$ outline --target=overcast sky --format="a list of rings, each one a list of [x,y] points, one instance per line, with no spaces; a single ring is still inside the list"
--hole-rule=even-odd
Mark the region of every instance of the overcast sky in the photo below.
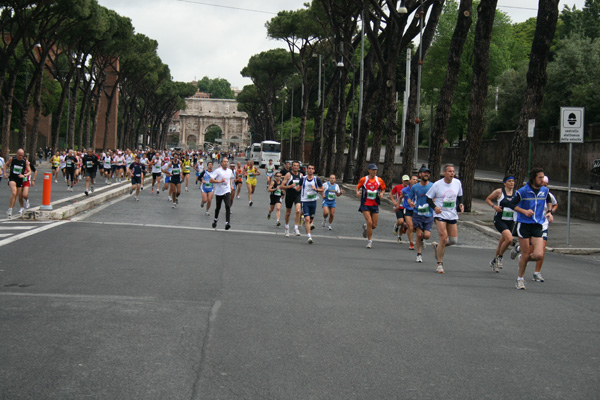
[[[283,42],[268,39],[264,24],[282,10],[295,10],[303,8],[303,4],[309,0],[122,0],[98,0],[99,4],[114,10],[121,15],[131,19],[136,32],[143,34],[159,42],[158,53],[164,63],[168,65],[174,80],[187,82],[200,79],[205,76],[212,78],[225,78],[235,87],[241,89],[252,81],[241,76],[240,72],[247,64],[250,57],[263,51],[280,47],[287,48]],[[499,9],[509,14],[514,22],[521,22],[537,15],[537,0],[498,0]],[[559,9],[562,10],[564,4],[571,6],[575,4],[578,9],[582,8],[585,0],[561,0]]]

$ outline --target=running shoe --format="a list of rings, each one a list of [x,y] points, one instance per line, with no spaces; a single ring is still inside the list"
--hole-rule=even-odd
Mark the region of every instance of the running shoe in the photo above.
[[[176,209],[174,208],[176,208],[176,204],[174,201],[172,204],[172,208]]]
[[[307,239],[308,244],[313,244],[313,240],[312,237],[308,237],[308,241]]]
[[[368,240],[367,244],[366,248],[367,246],[367,249],[371,249],[372,247],[372,240]]]
[[[413,242],[410,242],[409,246],[409,250],[415,250],[415,247]]]
[[[443,266],[443,264],[438,264],[436,268],[436,272],[440,274],[444,274],[445,272]]]
[[[225,230],[229,230],[231,227],[230,223],[227,222],[225,226]]]
[[[213,221],[212,226],[212,228],[216,228],[217,226],[217,221],[215,221],[217,220]]]
[[[290,236],[289,231],[290,230],[286,228],[285,231],[285,237],[289,237]]]
[[[187,192],[189,192],[188,187],[186,187],[185,190]]]
[[[365,222],[363,225],[363,230],[362,234],[363,238],[367,238],[367,225]]]
[[[205,215],[208,216],[211,214],[207,211],[205,211]]]
[[[131,188],[130,191],[130,196],[133,192],[133,188]]]
[[[533,281],[538,282],[544,282],[544,280],[540,272],[534,272],[533,277]]]
[[[21,207],[19,210],[18,214],[21,215],[23,214],[24,210],[25,209]]]
[[[269,221],[271,217],[271,213],[268,213],[267,218]]]
[[[417,254],[416,258],[416,262],[418,263],[422,263],[423,261],[422,256],[421,254]]]
[[[298,227],[297,229],[296,227],[294,232],[296,236],[300,236],[300,233]]]
[[[492,269],[493,272],[497,272],[498,273],[499,271],[496,260],[496,258],[493,258],[490,262],[489,264]]]
[[[55,179],[54,182],[57,183],[59,182]]]
[[[253,203],[251,200],[249,203],[250,208],[252,206],[253,204]]]
[[[393,231],[396,236],[398,233],[398,226],[397,221],[394,225]]]
[[[496,264],[498,268],[499,269],[503,269],[503,267],[502,260],[503,262],[503,257],[501,255],[496,258]],[[498,270],[497,272],[499,272]]]
[[[86,196],[90,196],[89,195],[87,190],[84,192]]]
[[[204,202],[201,202],[201,208],[205,207],[204,206]]]
[[[276,224],[276,226],[281,226],[281,222],[278,220]]]
[[[332,226],[330,224],[328,227],[329,232],[330,231],[332,230]]]
[[[136,195],[135,197],[135,201],[139,201],[139,199]]]
[[[322,223],[322,227],[325,227],[326,225],[326,219],[324,219]]]
[[[12,208],[9,208],[6,213],[7,217],[9,217],[9,219],[12,215]]]
[[[240,196],[237,196],[237,199],[240,199]]]
[[[142,185],[140,188],[140,190],[144,190],[144,186]],[[187,192],[187,187],[186,190]],[[129,178],[128,180],[130,180]]]
[[[29,209],[30,207],[30,203],[28,198],[26,201],[25,199],[25,209]]]
[[[311,231],[315,229],[314,223],[313,225],[312,223],[310,227]]]
[[[520,252],[520,247],[521,246],[517,245],[511,250],[510,256],[512,260],[513,259],[514,260]]]
[[[516,284],[516,289],[521,290],[525,290],[526,288],[524,279],[517,279]]]
[[[151,189],[151,194],[154,193],[154,188]]]

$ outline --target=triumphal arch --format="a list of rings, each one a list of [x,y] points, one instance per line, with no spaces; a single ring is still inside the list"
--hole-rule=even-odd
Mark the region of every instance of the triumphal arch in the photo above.
[[[223,149],[231,148],[242,149],[249,143],[248,126],[248,115],[244,112],[237,111],[238,104],[236,100],[224,99],[198,98],[197,96],[186,99],[187,109],[179,112],[180,122],[180,135],[179,139],[180,146],[192,149],[202,149],[205,142],[205,135],[208,129],[212,126],[217,126],[222,130],[222,135],[219,141]]]

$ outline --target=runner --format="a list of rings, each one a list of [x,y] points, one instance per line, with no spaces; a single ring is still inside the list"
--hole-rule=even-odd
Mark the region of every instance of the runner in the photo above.
[[[37,177],[37,169],[33,163],[29,163],[30,173],[26,178],[26,179],[23,183],[20,200],[20,204],[23,205],[18,214],[22,214],[23,208],[28,210],[30,206],[29,199],[29,194],[30,186],[35,186],[35,182]],[[27,158],[24,159],[27,160]]]
[[[112,152],[108,151],[104,153],[102,160],[105,178],[105,183],[107,184],[111,184],[110,180],[112,179],[112,160],[111,153]]]
[[[548,238],[548,232],[549,224],[553,222],[553,213],[555,213],[558,207],[557,201],[554,195],[550,192],[547,193],[551,201],[550,203],[545,203],[546,206],[544,211],[545,219],[542,228],[543,250],[541,259],[536,261],[535,271],[533,275],[533,281],[538,282],[544,282],[544,279],[541,274],[541,270],[545,257],[545,251]],[[547,176],[544,176],[543,182],[543,186],[548,187],[549,180]],[[549,210],[548,205],[551,204],[551,208]]]
[[[91,184],[91,192],[94,193],[94,188],[97,166],[100,164],[98,159],[94,152],[93,148],[90,147],[88,150],[86,155],[84,155],[82,160],[85,177],[85,195],[89,197],[90,182]]]
[[[204,170],[200,177],[202,182],[201,187],[202,193],[202,197],[201,208],[206,204],[206,208],[205,215],[209,216],[209,211],[214,194],[213,189],[213,185],[210,181],[214,172],[212,170],[213,164],[210,160],[206,165],[206,170]]]
[[[50,161],[52,168],[52,174],[55,183],[58,183],[57,178],[58,180],[58,173],[60,165],[60,153],[57,151]]]
[[[356,197],[361,197],[361,204],[358,211],[362,213],[366,221],[363,225],[363,237],[368,239],[367,246],[369,250],[372,246],[372,236],[373,230],[377,228],[380,201],[385,192],[386,188],[384,181],[376,175],[378,168],[376,164],[368,164],[368,175],[360,179],[356,187]]]
[[[301,212],[300,195],[299,186],[302,175],[299,171],[299,162],[294,161],[292,165],[292,170],[286,174],[283,180],[284,184],[280,187],[286,190],[285,195],[286,214],[285,215],[285,237],[289,237],[289,221],[291,213],[293,207],[295,207],[295,226],[294,231],[296,236],[300,236],[299,227]]]
[[[486,199],[486,203],[492,207],[495,211],[494,218],[494,226],[501,234],[494,258],[490,262],[490,266],[494,272],[499,273],[503,266],[503,256],[507,248],[513,241],[513,237],[512,233],[514,226],[515,215],[513,210],[507,207],[500,207],[499,204],[504,199],[512,200],[514,193],[514,187],[515,181],[513,176],[505,176],[503,180],[504,184],[504,188],[499,188],[493,191]]]
[[[265,172],[267,179],[267,190],[269,189],[272,178],[274,174],[275,168],[275,166],[272,159],[269,159],[269,163],[266,165],[265,166]]]
[[[443,259],[446,247],[457,244],[458,238],[458,228],[457,223],[458,219],[457,208],[463,213],[464,207],[462,200],[462,185],[459,179],[454,178],[455,170],[453,164],[446,164],[443,169],[444,178],[435,182],[432,187],[427,193],[427,199],[429,206],[435,211],[434,218],[439,236],[440,243],[434,242],[432,243],[437,262],[436,272],[442,274],[445,272],[443,266]]]
[[[406,187],[402,190],[403,199],[404,215],[405,226],[402,231],[403,234],[405,230],[409,241],[409,250],[414,250],[415,248],[413,238],[414,229],[413,220],[413,215],[414,211],[408,201],[410,196],[410,191],[413,186],[418,183],[419,179],[416,175],[413,175],[410,181],[410,185]]]
[[[417,250],[416,263],[423,263],[422,252],[426,248],[425,240],[430,238],[433,221],[433,213],[427,201],[427,193],[433,185],[429,180],[431,172],[428,167],[422,166],[419,171],[420,182],[412,186],[408,195],[408,203],[413,210],[412,215],[412,222],[416,236],[416,248]]]
[[[141,154],[139,154],[140,158],[140,164],[142,164],[142,168],[141,185],[140,190],[144,191],[144,183],[146,175],[149,170],[149,161],[148,156],[144,153],[140,151]]]
[[[67,179],[67,187],[68,185],[67,191],[73,191],[73,187],[75,179],[75,173],[76,169],[77,159],[73,154],[73,150],[69,150],[68,154],[65,158],[65,171]]]
[[[534,168],[530,171],[529,182],[524,186],[516,191],[512,200],[505,199],[501,201],[500,207],[509,207],[518,212],[517,217],[517,227],[516,229],[522,254],[519,260],[519,270],[516,284],[516,288],[520,290],[525,290],[524,274],[529,261],[537,261],[542,259],[544,250],[543,241],[543,224],[546,217],[550,218],[552,215],[552,206],[547,208],[546,203],[551,203],[551,199],[548,195],[548,188],[543,185],[544,171],[540,168]]]
[[[60,165],[59,166],[62,172],[63,177],[65,181],[66,183],[67,181],[66,172],[65,170],[66,166],[65,159],[67,155],[67,151],[63,151],[61,155],[59,157],[60,161]]]
[[[136,192],[134,197],[135,201],[139,201],[139,194],[142,183],[143,175],[143,171],[145,167],[141,162],[141,157],[138,155],[136,155],[135,160],[128,169],[131,180],[132,185],[130,191],[130,196],[135,189],[135,193]]]
[[[230,212],[231,190],[233,182],[233,173],[229,167],[228,158],[224,157],[221,160],[221,167],[215,171],[210,179],[210,183],[215,184],[214,192],[216,197],[216,206],[214,220],[212,224],[213,229],[217,227],[218,220],[222,202],[225,202],[226,218],[225,230],[229,230],[231,228],[230,219]]]
[[[323,200],[322,206],[323,210],[323,218],[322,227],[328,226],[328,230],[332,230],[332,224],[334,219],[336,206],[336,197],[340,196],[344,194],[344,190],[340,188],[336,181],[336,177],[333,173],[330,177],[329,182],[324,183],[323,188],[322,196]],[[328,224],[326,223],[329,218]]]
[[[152,175],[152,184],[151,193],[154,193],[154,187],[156,183],[156,194],[158,195],[160,192],[161,172],[162,164],[162,160],[159,154],[155,153],[152,159],[149,164],[151,169]]]
[[[236,188],[238,185],[236,181],[237,181],[237,171],[234,163],[232,161],[229,165],[232,173],[233,178],[230,199],[230,207],[232,206],[235,198],[235,194]],[[229,213],[232,214],[232,212]]]
[[[162,169],[167,173],[170,178],[169,196],[172,200],[172,208],[176,208],[178,202],[178,198],[181,193],[181,171],[182,173],[181,163],[177,152],[174,152],[172,160],[166,165]]]
[[[257,181],[256,176],[260,175],[260,171],[254,166],[254,162],[250,159],[248,162],[248,167],[245,172],[246,180],[246,185],[248,190],[248,194],[249,206],[253,206],[252,196],[256,190]]]
[[[282,187],[282,176],[280,172],[276,172],[272,181],[268,189],[270,193],[270,205],[268,214],[267,219],[270,219],[273,211],[275,210],[277,219],[276,226],[281,226],[280,219],[281,203],[281,199],[283,194]]]
[[[311,232],[314,227],[313,223],[315,214],[318,194],[323,192],[323,186],[319,178],[314,175],[314,166],[310,164],[307,167],[307,175],[303,178],[302,178],[299,186],[301,189],[301,198],[302,210],[304,218],[304,225],[308,238],[307,240],[308,244],[313,244],[313,240],[311,236]]]
[[[244,169],[241,167],[241,163],[237,161],[236,168],[236,178],[235,182],[236,186],[236,195],[237,199],[240,199],[240,192],[241,192],[244,173]]]
[[[291,172],[291,170],[290,161],[285,161],[284,166],[281,170],[282,177],[286,178],[284,177],[288,174],[287,173]]]
[[[8,177],[8,184],[11,191],[9,202],[9,207],[7,211],[7,215],[9,219],[12,215],[12,210],[18,198],[20,201],[21,210],[19,213],[21,214],[23,209],[22,194],[23,183],[31,173],[29,162],[24,158],[24,149],[18,149],[15,157],[11,157],[4,165],[4,170],[3,175]]]
[[[183,170],[183,180],[185,183],[185,191],[189,193],[188,185],[189,187],[189,177],[191,170],[191,161],[188,153],[187,155],[186,153],[185,158],[182,162]]]
[[[402,243],[401,237],[402,233],[406,231],[405,226],[406,228],[404,217],[403,188],[410,188],[410,178],[407,174],[402,177],[402,184],[397,185],[391,190],[390,195],[390,200],[392,201],[397,220],[394,226],[394,233],[396,236],[399,243]]]

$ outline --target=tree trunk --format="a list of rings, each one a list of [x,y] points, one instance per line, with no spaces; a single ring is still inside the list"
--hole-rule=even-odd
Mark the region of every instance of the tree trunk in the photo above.
[[[84,140],[84,126],[88,123],[89,119],[89,114],[91,99],[91,76],[88,82],[83,77],[83,96],[81,105],[80,110],[80,115],[77,128],[78,138],[78,148],[80,152],[85,145]],[[89,136],[88,139],[89,142]]]
[[[527,87],[525,93],[525,97],[518,124],[511,145],[505,170],[506,174],[515,175],[515,182],[519,187],[525,179],[527,162],[527,155],[526,138],[529,119],[535,119],[539,114],[542,106],[544,90],[547,82],[547,75],[546,71],[552,42],[555,33],[558,17],[558,6],[559,0],[540,0],[535,33],[533,41],[527,78]]]
[[[437,106],[433,129],[428,162],[430,170],[432,171],[431,180],[436,181],[439,177],[441,166],[444,146],[454,95],[458,80],[461,63],[461,59],[464,47],[472,21],[472,0],[461,0],[459,7],[457,22],[450,45],[446,75],[443,85],[441,89],[439,102]]]
[[[97,129],[99,112],[101,107],[102,101],[106,79],[106,74],[103,73],[101,79],[99,88],[95,96],[95,106],[93,115],[91,133],[92,133],[91,144],[87,146],[92,148],[96,150]]]
[[[76,68],[75,74],[75,78],[72,87],[70,88],[71,92],[69,104],[69,116],[67,138],[67,147],[70,149],[74,149],[75,143],[75,128],[77,105],[78,88],[80,77],[80,69]]]
[[[463,200],[465,211],[470,212],[473,192],[475,170],[479,156],[484,129],[486,99],[488,91],[489,63],[489,50],[495,15],[498,0],[481,0],[478,9],[478,17],[475,34],[475,39],[472,83],[471,88],[469,118],[468,116],[467,143],[460,169],[460,177],[463,188]]]
[[[43,70],[39,70],[35,77],[35,87],[33,97],[34,113],[31,133],[29,150],[30,160],[35,166],[37,158],[36,155],[37,154],[36,150],[38,146],[39,132],[39,126],[42,110],[42,102]],[[41,60],[40,65],[45,65],[46,55],[44,55]]]

